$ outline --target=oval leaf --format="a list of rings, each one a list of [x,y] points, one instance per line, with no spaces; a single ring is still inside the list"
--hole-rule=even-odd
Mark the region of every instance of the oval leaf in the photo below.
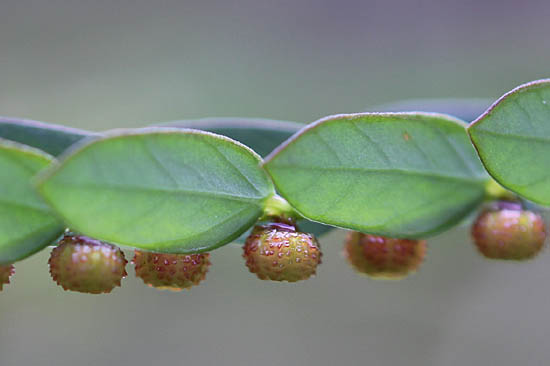
[[[190,130],[153,128],[114,133],[85,143],[62,159],[62,164],[48,172],[45,179],[39,186],[40,192],[63,217],[72,229],[93,237],[116,244],[160,252],[185,253],[209,250],[230,242],[250,227],[262,214],[264,202],[273,194],[273,186],[267,175],[261,167],[261,158],[248,148],[227,138],[204,132]]]
[[[17,142],[40,149],[55,156],[60,154],[73,144],[86,137],[96,135],[95,133],[59,125],[51,124],[28,120],[4,117],[0,117],[0,137],[6,139]]]
[[[265,166],[272,177],[278,190],[303,216],[316,221],[365,232],[396,237],[423,237],[440,231],[456,223],[474,209],[484,197],[484,185],[486,176],[467,136],[463,122],[444,115],[421,113],[386,113],[382,114],[362,114],[333,116],[321,120],[302,130],[266,159]]]
[[[266,156],[282,143],[302,128],[305,124],[294,122],[255,118],[234,118],[220,117],[218,118],[206,118],[191,120],[184,120],[165,123],[158,126],[169,126],[181,128],[189,128],[201,130],[223,135],[240,142],[249,147],[262,156]],[[334,227],[301,219],[299,223],[300,230],[319,236],[331,231]],[[244,242],[248,233],[244,234],[237,241]]]
[[[36,252],[51,243],[63,232],[64,228],[59,221],[55,219],[54,213],[35,191],[31,183],[33,176],[52,162],[52,157],[32,148],[5,140],[0,140],[0,169],[2,176],[0,183],[0,264],[11,263],[24,258]]]
[[[550,79],[536,81],[523,85],[504,95],[469,127],[469,133],[483,163],[492,177],[504,187],[535,202],[546,205],[550,203]]]

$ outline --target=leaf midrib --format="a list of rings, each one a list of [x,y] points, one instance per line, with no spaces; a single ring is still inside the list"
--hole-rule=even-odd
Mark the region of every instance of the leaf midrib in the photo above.
[[[268,195],[260,197],[250,197],[218,192],[201,191],[197,191],[179,188],[175,189],[171,189],[156,187],[125,186],[123,186],[108,184],[78,183],[64,183],[57,186],[75,186],[78,188],[104,189],[130,191],[150,192],[174,194],[203,196],[207,196],[210,198],[218,198],[224,200],[234,201],[253,204],[260,206],[263,200],[267,199]]]
[[[484,178],[471,178],[438,174],[418,171],[410,170],[403,170],[394,168],[390,169],[379,169],[371,168],[367,169],[347,167],[328,167],[306,166],[286,164],[274,164],[273,167],[282,168],[286,169],[291,168],[304,170],[317,171],[351,172],[358,173],[382,173],[399,174],[432,178],[452,180],[466,183],[474,185],[484,182]]]
[[[539,136],[520,135],[516,134],[508,134],[494,131],[490,130],[480,127],[476,128],[473,128],[472,131],[479,134],[487,134],[491,135],[505,138],[510,139],[517,139],[529,141],[533,141],[546,143],[550,143],[550,138],[547,138]]]

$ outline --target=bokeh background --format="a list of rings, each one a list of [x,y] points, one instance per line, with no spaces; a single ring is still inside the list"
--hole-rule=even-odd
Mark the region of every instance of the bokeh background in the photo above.
[[[494,99],[522,82],[550,76],[550,2],[545,0],[455,1],[428,0],[374,1],[281,0],[125,1],[0,0],[0,115],[22,117],[93,130],[138,126],[178,119],[223,116],[261,117],[308,122],[329,114],[361,111],[365,108],[402,99],[465,97]],[[122,288],[107,296],[90,296],[64,292],[50,280],[47,269],[48,250],[17,264],[14,280],[0,295],[0,366],[8,365],[277,365],[546,365],[550,362],[549,269],[550,256],[547,252],[528,263],[502,263],[483,260],[470,242],[468,224],[429,240],[428,258],[419,273],[399,282],[373,281],[354,274],[339,254],[345,233],[338,230],[320,239],[326,256],[316,278],[294,285],[261,282],[246,270],[238,246],[228,246],[213,252],[213,266],[204,284],[188,292],[173,294],[147,288],[130,273]]]

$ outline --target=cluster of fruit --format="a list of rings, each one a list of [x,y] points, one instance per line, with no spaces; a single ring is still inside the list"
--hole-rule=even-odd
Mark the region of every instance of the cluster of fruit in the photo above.
[[[322,255],[318,241],[313,235],[300,232],[292,221],[280,221],[256,226],[246,241],[243,250],[246,266],[262,280],[294,282],[307,279],[315,274]],[[95,294],[111,292],[127,274],[125,269],[127,262],[123,252],[115,246],[80,235],[66,234],[52,251],[49,263],[52,279],[66,290]],[[494,203],[479,215],[472,227],[473,240],[480,252],[487,258],[509,260],[523,260],[533,258],[541,251],[546,237],[544,221],[539,214],[522,208],[519,203],[500,201]],[[400,279],[417,270],[424,258],[427,246],[425,240],[398,239],[353,232],[349,232],[344,247],[345,257],[355,270],[374,278]],[[187,254],[171,254],[136,251],[133,260],[136,275],[151,287],[176,291],[189,288],[200,283],[205,277],[210,265],[209,253]],[[14,265],[0,266],[0,291],[14,272]]]

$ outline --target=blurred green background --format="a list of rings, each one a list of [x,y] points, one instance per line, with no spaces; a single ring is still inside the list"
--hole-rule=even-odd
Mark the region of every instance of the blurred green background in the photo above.
[[[522,82],[550,76],[550,1],[282,1],[249,0],[231,1],[123,1],[1,0],[0,5],[0,115],[28,118],[94,130],[139,126],[171,120],[218,116],[261,117],[309,122],[329,114],[363,111],[367,107],[402,99],[464,97],[494,99]],[[188,292],[174,294],[148,289],[136,278],[130,265],[122,288],[107,296],[90,296],[64,292],[50,280],[47,269],[48,250],[17,264],[13,282],[0,295],[0,366],[8,365],[281,365],[548,365],[550,350],[546,344],[550,331],[547,252],[528,263],[502,263],[483,260],[473,249],[467,225],[429,240],[428,259],[418,274],[399,282],[373,281],[354,274],[339,254],[345,233],[337,230],[320,240],[326,255],[316,278],[296,285],[261,282],[246,270],[239,247],[229,245],[213,253],[213,266],[204,283]]]

